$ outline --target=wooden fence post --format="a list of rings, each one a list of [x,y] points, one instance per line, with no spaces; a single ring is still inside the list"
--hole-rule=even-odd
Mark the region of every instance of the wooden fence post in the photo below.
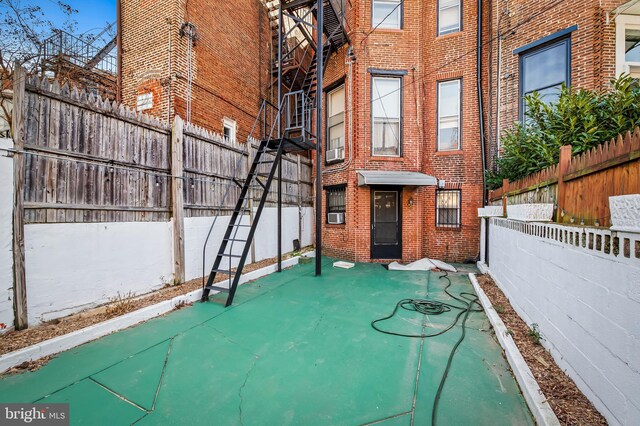
[[[561,147],[560,152],[558,170],[557,198],[556,221],[559,223],[563,221],[562,212],[565,206],[566,184],[564,181],[564,177],[567,173],[571,162],[572,154],[572,145],[566,145]]]
[[[14,69],[13,85],[12,135],[16,152],[13,157],[14,173],[14,195],[13,218],[13,263],[14,281],[13,285],[14,295],[14,326],[17,331],[28,327],[26,278],[25,267],[24,236],[24,179],[25,169],[24,146],[24,109],[26,72],[17,61]]]
[[[503,213],[503,217],[507,217],[507,193],[509,181],[508,179],[503,179],[502,194]]]
[[[183,169],[183,150],[184,126],[183,121],[179,116],[175,116],[171,131],[171,175],[173,231],[173,256],[174,284],[185,282],[185,272],[184,261],[185,257],[184,240],[184,220]]]

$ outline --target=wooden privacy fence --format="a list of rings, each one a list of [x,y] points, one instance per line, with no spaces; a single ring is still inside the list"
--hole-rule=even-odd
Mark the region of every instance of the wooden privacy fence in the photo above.
[[[245,144],[227,140],[223,136],[183,122],[178,116],[171,127],[159,119],[136,112],[127,107],[48,79],[27,75],[23,69],[16,67],[13,84],[14,194],[13,222],[14,296],[17,330],[27,326],[26,283],[24,261],[24,223],[166,221],[173,220],[173,241],[174,275],[176,281],[184,281],[184,217],[230,214],[237,200],[239,189],[233,178],[245,179],[259,141],[249,137]],[[309,159],[295,155],[285,155],[282,162],[283,206],[297,207],[310,206],[312,202],[312,165]],[[273,206],[277,196],[274,184],[266,206]]]
[[[130,221],[165,221],[170,219],[172,208],[172,177],[182,180],[185,216],[213,216],[220,207],[224,213],[232,209],[240,190],[232,181],[233,175],[241,179],[245,176],[258,141],[251,140],[245,144],[226,140],[223,136],[190,124],[181,125],[181,138],[174,134],[175,130],[159,119],[135,112],[127,107],[73,88],[33,76],[26,76],[26,83],[23,95],[24,103],[24,143],[25,163],[23,192],[26,223]],[[283,206],[311,205],[311,161],[298,156],[286,156],[283,161]],[[181,142],[182,167],[172,170],[172,140]],[[275,201],[274,188],[268,199]],[[228,187],[228,196],[223,200]]]
[[[572,157],[571,145],[561,147],[559,163],[515,182],[503,181],[503,187],[489,193],[489,200],[491,204],[553,203],[556,207],[555,222],[581,224],[593,226],[610,226],[609,196],[640,193],[640,128],[636,128],[633,133],[629,132],[579,155]]]

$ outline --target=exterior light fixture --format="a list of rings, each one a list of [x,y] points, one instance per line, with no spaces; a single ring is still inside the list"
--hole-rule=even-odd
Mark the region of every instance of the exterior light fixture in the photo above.
[[[412,207],[414,204],[414,202],[413,197],[411,197],[409,198],[407,203],[408,207]]]

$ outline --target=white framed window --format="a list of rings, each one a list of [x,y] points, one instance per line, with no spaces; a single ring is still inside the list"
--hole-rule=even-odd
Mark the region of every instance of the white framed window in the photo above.
[[[461,88],[461,79],[438,82],[438,120],[437,127],[438,151],[456,150],[460,149],[460,110]]]
[[[436,195],[436,227],[459,228],[461,225],[461,190],[437,190]]]
[[[237,126],[236,121],[228,118],[223,118],[223,135],[225,139],[230,142],[236,142],[236,138]]]
[[[620,75],[624,73],[630,74],[634,78],[640,78],[640,15],[620,15],[616,17],[616,75]]]
[[[344,124],[345,110],[345,92],[344,85],[333,90],[327,94],[327,143],[326,147],[327,153],[327,162],[342,159],[344,158],[344,152],[345,130]],[[328,157],[331,153],[331,159]]]
[[[402,84],[401,78],[393,77],[372,77],[372,155],[377,156],[400,156],[401,140],[401,114]]]
[[[439,36],[456,32],[461,31],[461,0],[438,0],[438,34]]]
[[[372,27],[392,29],[402,29],[402,0],[372,0]]]

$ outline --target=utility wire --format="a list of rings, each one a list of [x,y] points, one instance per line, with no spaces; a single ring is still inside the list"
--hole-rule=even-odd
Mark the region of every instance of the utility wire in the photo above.
[[[376,31],[381,24],[385,22],[387,18],[397,10],[404,2],[404,0],[400,0],[400,1],[383,19],[373,28],[367,33],[366,34],[359,44],[363,45],[362,44],[372,33]]]
[[[421,77],[399,88],[389,92],[377,98],[370,101],[369,105],[394,93],[403,90],[403,88],[411,85],[415,85],[428,77],[441,70],[448,67],[452,64],[469,55],[476,52],[477,49],[474,47],[453,59],[426,73]],[[567,0],[558,0],[541,10],[531,15],[511,28],[509,28],[505,31],[506,35],[514,34],[515,30],[536,18],[537,17],[565,2]],[[488,45],[504,35],[496,35],[482,44],[483,47]],[[345,110],[345,113],[351,110],[352,108]]]

